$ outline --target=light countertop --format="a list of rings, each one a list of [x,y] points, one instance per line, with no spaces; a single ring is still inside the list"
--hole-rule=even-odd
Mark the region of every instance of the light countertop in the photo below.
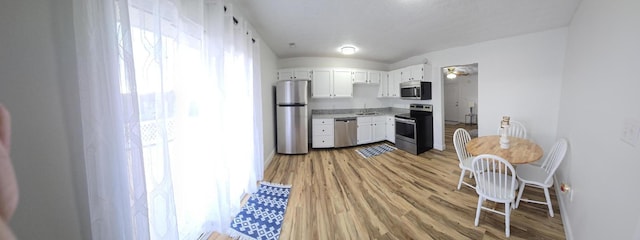
[[[409,111],[408,109],[392,108],[378,108],[374,109],[351,109],[329,110],[312,110],[312,119],[322,119],[335,118],[358,117],[362,117],[385,116],[394,116],[398,114],[408,113]],[[361,115],[358,113],[374,113],[376,114]]]

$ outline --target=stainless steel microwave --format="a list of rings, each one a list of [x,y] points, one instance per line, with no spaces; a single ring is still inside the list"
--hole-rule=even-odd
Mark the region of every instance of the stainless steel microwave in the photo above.
[[[400,83],[400,95],[401,99],[418,100],[428,100],[432,99],[432,82],[414,81],[409,81]]]

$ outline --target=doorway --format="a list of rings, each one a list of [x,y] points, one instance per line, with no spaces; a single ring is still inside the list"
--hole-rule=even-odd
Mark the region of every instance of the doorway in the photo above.
[[[478,115],[478,63],[473,64],[448,66],[442,68],[442,74],[444,93],[444,114],[445,124],[467,124],[477,131]]]

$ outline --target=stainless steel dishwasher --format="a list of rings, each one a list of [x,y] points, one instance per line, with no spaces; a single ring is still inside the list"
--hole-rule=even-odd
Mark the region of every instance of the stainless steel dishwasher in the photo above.
[[[345,118],[335,118],[334,131],[334,147],[344,147],[357,145],[357,119],[354,117],[347,117]]]

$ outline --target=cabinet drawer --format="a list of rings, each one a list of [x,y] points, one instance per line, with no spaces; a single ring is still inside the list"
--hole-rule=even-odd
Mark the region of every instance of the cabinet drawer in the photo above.
[[[372,117],[357,117],[357,124],[358,126],[363,125],[370,125],[372,122]]]
[[[333,135],[329,136],[319,135],[315,135],[313,136],[312,147],[315,148],[333,148],[334,146],[334,137]]]
[[[395,122],[395,116],[386,116],[386,122],[389,123]]]
[[[329,124],[333,125],[334,123],[334,119],[330,118],[332,119],[312,119],[312,125],[325,124]]]
[[[312,127],[312,136],[317,136],[315,135],[322,136],[326,136],[328,135],[333,136],[334,134],[334,125],[332,124],[314,124]]]
[[[376,117],[372,117],[372,119],[373,123],[384,124],[385,124],[386,120],[386,116],[374,116]]]

